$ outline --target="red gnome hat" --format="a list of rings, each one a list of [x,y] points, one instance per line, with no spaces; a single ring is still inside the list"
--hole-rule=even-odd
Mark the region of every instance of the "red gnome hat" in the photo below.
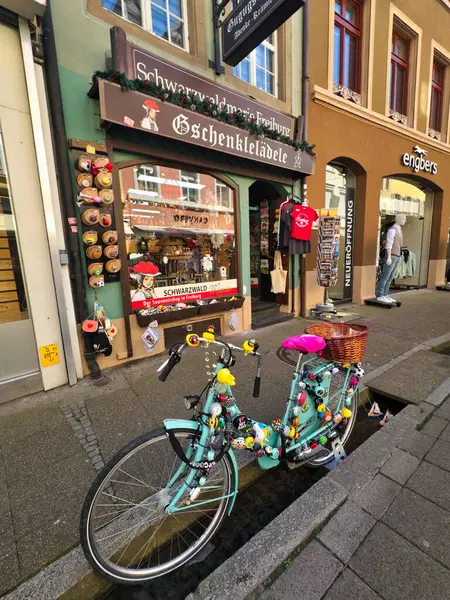
[[[150,109],[152,109],[158,112],[160,111],[159,106],[155,101],[151,99],[147,99],[146,101],[145,99],[144,106],[145,106]]]

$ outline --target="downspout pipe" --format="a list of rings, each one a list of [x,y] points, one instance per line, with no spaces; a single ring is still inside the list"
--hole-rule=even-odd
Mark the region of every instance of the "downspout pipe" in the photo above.
[[[305,0],[302,15],[302,89],[301,106],[303,118],[303,127],[302,136],[303,140],[307,140],[308,136],[309,91],[309,28],[310,0]],[[300,315],[306,318],[306,259],[303,254],[300,259]],[[302,178],[302,185],[305,185],[305,178]]]
[[[71,285],[74,300],[77,322],[81,323],[89,314],[87,303],[82,264],[77,236],[68,234],[68,219],[77,218],[73,196],[71,168],[68,151],[68,144],[66,134],[55,40],[51,10],[51,1],[47,0],[47,6],[43,18],[43,26],[44,68],[48,98],[55,156],[56,169],[61,208],[64,224],[63,228],[66,246],[68,254]],[[85,341],[85,358],[92,378],[97,378],[102,376],[91,347]]]

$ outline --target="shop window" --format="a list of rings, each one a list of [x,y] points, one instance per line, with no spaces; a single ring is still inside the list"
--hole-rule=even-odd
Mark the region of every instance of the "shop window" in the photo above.
[[[102,0],[102,4],[104,8],[111,11],[125,19],[135,24],[143,27],[144,29],[176,46],[183,48],[187,48],[186,23],[186,0]]]
[[[406,117],[408,113],[407,107],[408,97],[408,79],[410,48],[410,40],[394,28],[392,36],[391,61],[390,70],[390,102],[389,104],[390,110]]]
[[[362,27],[362,3],[358,0],[335,0],[334,36],[333,80],[334,86],[334,91],[338,93],[344,88],[360,94],[361,31]]]
[[[445,66],[435,58],[432,69],[431,89],[430,108],[429,128],[436,133],[442,133],[442,114],[444,90]]]
[[[233,68],[233,75],[276,97],[276,48],[275,33],[274,33],[265,40],[241,62]]]
[[[144,310],[159,312],[165,307],[173,308],[177,304],[188,305],[207,301],[237,293],[234,206],[232,190],[223,182],[210,175],[162,166],[144,165],[149,169],[157,169],[158,195],[149,197],[147,190],[131,189],[122,189],[122,197],[126,199],[123,208],[123,217],[130,277],[131,310]],[[134,167],[122,168],[121,178],[122,186],[131,179],[125,174]]]
[[[12,202],[1,133],[0,134],[0,323],[12,322],[29,318],[28,307],[20,259],[17,233]]]
[[[137,25],[142,26],[141,0],[102,0],[103,7],[108,10]]]

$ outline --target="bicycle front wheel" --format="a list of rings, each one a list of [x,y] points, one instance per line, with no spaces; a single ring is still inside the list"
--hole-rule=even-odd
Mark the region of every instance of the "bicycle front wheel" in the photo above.
[[[143,435],[126,446],[115,455],[98,475],[86,497],[82,511],[80,526],[81,543],[87,559],[93,568],[113,581],[128,584],[141,583],[166,574],[184,565],[202,550],[218,529],[227,513],[227,509],[234,492],[235,475],[230,457],[226,454],[215,464],[197,498],[190,500],[188,487],[177,503],[178,512],[167,512],[168,506],[181,489],[191,471],[176,454],[164,429],[159,429]],[[198,440],[197,433],[187,429],[178,429],[173,431],[185,454],[191,455]]]

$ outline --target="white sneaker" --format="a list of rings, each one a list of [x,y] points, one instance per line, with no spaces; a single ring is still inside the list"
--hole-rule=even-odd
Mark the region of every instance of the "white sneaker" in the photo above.
[[[389,298],[385,296],[381,296],[376,298],[378,302],[384,303],[387,304],[392,304],[391,300],[387,299]]]
[[[389,296],[386,296],[386,297],[391,303],[395,304],[398,302],[395,299]]]

